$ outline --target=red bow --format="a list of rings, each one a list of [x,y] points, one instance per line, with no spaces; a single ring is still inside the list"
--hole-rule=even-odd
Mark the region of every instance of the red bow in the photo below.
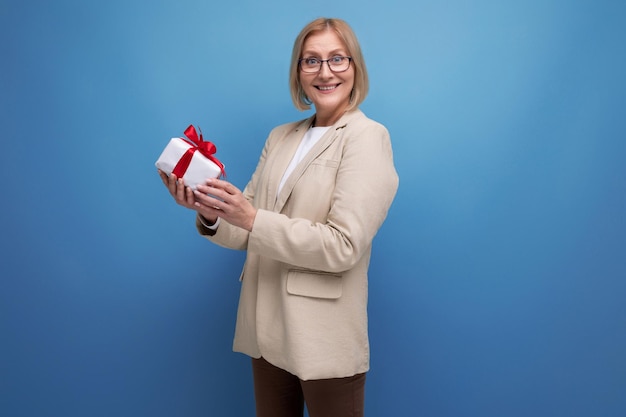
[[[193,125],[189,125],[189,127],[183,132],[192,146],[182,156],[174,168],[172,172],[177,178],[182,178],[191,162],[194,152],[198,151],[207,158],[216,164],[220,168],[222,176],[226,176],[224,165],[212,155],[216,153],[216,147],[212,142],[204,141],[201,130],[199,136]]]

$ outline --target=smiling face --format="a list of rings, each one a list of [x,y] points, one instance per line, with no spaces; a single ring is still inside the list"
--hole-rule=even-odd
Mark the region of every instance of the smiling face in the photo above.
[[[343,114],[349,105],[351,92],[353,88],[355,72],[353,64],[344,72],[332,72],[327,63],[323,62],[320,72],[312,73],[299,72],[300,82],[305,93],[316,108],[316,126],[329,126],[336,122]],[[350,56],[347,48],[338,35],[332,30],[312,33],[304,42],[301,58],[316,58],[320,60],[326,60],[336,56]]]

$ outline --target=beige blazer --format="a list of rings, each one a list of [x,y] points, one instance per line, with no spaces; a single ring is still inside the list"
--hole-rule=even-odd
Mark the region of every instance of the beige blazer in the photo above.
[[[305,380],[345,377],[365,372],[369,369],[369,347],[367,321],[368,275],[372,241],[383,222],[397,190],[398,178],[394,165],[389,134],[385,127],[356,110],[346,114],[317,142],[288,178],[279,194],[277,190],[282,177],[304,134],[311,125],[313,118],[280,126],[270,133],[253,176],[243,192],[258,210],[251,233],[222,221],[214,235],[196,221],[199,232],[218,245],[248,251],[242,275],[242,282],[233,349],[256,358],[263,356],[267,361]]]

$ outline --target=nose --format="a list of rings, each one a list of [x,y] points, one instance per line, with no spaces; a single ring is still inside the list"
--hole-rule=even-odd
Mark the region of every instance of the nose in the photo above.
[[[333,73],[331,69],[328,61],[324,62],[323,61],[320,69],[317,75],[325,78],[329,76],[329,75],[333,75]]]

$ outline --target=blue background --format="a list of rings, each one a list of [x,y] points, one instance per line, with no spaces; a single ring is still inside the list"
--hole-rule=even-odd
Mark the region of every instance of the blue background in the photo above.
[[[390,129],[401,183],[388,219],[375,240],[370,279],[370,322],[373,358],[367,386],[366,413],[370,416],[483,417],[626,416],[626,165],[625,3],[620,1],[399,1],[171,1],[108,0],[99,2],[4,0],[0,2],[0,117],[2,136],[0,159],[3,187],[0,280],[0,415],[5,416],[253,416],[253,397],[248,358],[230,351],[243,253],[218,248],[196,235],[192,213],[172,203],[152,165],[171,136],[180,136],[189,123],[199,125],[225,162],[230,181],[243,188],[252,172],[268,132],[273,126],[310,115],[294,110],[288,94],[287,73],[293,39],[306,23],[319,16],[343,17],[353,26],[362,44],[371,77],[371,93],[361,109]]]

